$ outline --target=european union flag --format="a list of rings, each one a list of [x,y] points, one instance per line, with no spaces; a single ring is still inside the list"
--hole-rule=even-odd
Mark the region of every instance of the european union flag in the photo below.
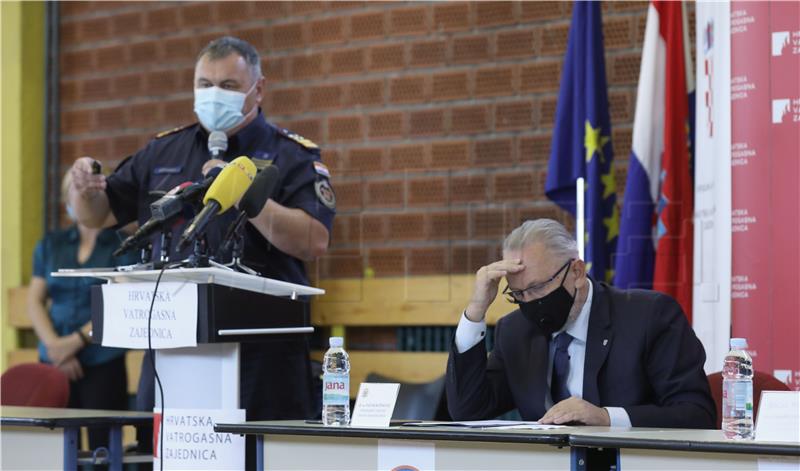
[[[575,1],[557,106],[556,117],[545,189],[546,195],[565,210],[576,216],[576,180],[582,176],[585,180],[585,260],[592,276],[598,280],[610,281],[613,276],[611,257],[616,248],[619,224],[619,209],[616,203],[616,186],[612,169],[613,155],[605,70],[601,10],[599,2]]]

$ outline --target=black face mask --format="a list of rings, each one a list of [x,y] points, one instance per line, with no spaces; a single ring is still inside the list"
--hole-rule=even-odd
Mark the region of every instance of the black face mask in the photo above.
[[[527,302],[519,303],[519,307],[522,313],[528,320],[536,325],[548,336],[562,328],[566,322],[573,304],[575,297],[569,293],[563,285],[569,270],[568,266],[560,285],[557,289],[543,297]]]

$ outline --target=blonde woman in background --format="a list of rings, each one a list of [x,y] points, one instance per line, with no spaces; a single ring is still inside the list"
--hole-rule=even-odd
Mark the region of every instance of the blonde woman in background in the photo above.
[[[52,273],[63,268],[80,268],[107,267],[136,263],[131,256],[113,257],[112,253],[119,245],[120,239],[113,229],[92,229],[75,222],[71,206],[67,205],[66,210],[71,223],[69,227],[48,233],[35,247],[33,271],[29,292],[28,313],[39,340],[38,348],[40,361],[54,365],[66,374],[70,381],[70,408],[124,410],[128,404],[125,350],[105,347],[91,343],[90,286],[102,283],[100,279],[53,277]],[[90,447],[107,446],[108,429],[90,429],[89,434]],[[70,177],[68,172],[61,183],[61,201],[67,201],[67,190],[70,184]]]

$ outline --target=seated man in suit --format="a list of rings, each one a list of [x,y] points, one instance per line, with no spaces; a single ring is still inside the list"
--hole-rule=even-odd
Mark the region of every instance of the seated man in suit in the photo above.
[[[505,239],[502,260],[482,267],[477,273],[473,297],[461,317],[448,361],[446,389],[449,410],[453,420],[473,420],[493,418],[517,407],[524,420],[538,420],[544,424],[579,423],[589,425],[692,428],[714,428],[716,411],[704,370],[705,352],[676,301],[660,293],[642,290],[620,290],[587,277],[586,265],[578,256],[575,240],[559,222],[546,219],[525,222]],[[503,293],[519,308],[500,319],[496,325],[494,350],[487,356],[483,337],[486,330],[485,313],[497,294],[500,279],[505,277],[508,285]]]

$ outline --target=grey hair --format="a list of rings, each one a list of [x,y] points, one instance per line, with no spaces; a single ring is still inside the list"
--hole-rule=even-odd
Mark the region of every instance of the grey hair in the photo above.
[[[237,54],[245,60],[249,67],[252,80],[254,81],[261,77],[261,70],[260,55],[254,46],[244,40],[230,36],[224,36],[213,40],[206,45],[198,54],[197,61],[206,55],[211,60],[223,59],[233,53]]]
[[[520,250],[529,245],[535,243],[542,243],[550,253],[557,257],[565,259],[572,258],[578,258],[577,244],[574,237],[570,234],[562,224],[554,220],[545,218],[533,220],[528,220],[511,232],[504,241],[503,250]]]

